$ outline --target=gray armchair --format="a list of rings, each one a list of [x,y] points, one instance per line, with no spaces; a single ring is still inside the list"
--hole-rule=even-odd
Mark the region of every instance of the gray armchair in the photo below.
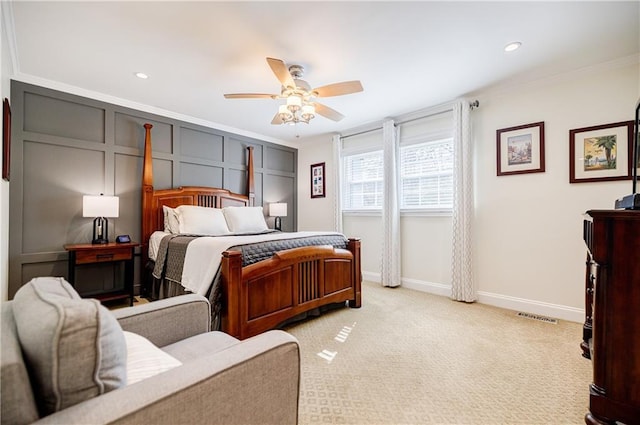
[[[109,312],[97,303],[91,317],[104,316],[98,329],[105,330],[110,319],[117,325],[109,337],[122,338],[117,334],[131,332],[146,338],[181,364],[132,384],[112,384],[121,364],[105,373],[92,371],[92,376],[101,373],[105,384],[97,390],[74,383],[78,374],[75,364],[65,365],[65,358],[73,357],[74,350],[59,348],[61,356],[50,371],[45,361],[35,359],[33,343],[38,351],[48,351],[42,347],[43,336],[29,339],[33,327],[43,328],[51,321],[45,306],[33,311],[46,318],[34,326],[23,323],[30,307],[38,302],[17,294],[14,300],[2,303],[1,392],[1,424],[49,423],[68,424],[199,424],[297,424],[300,370],[299,347],[295,338],[283,331],[272,331],[241,341],[221,332],[209,332],[210,306],[206,298],[196,295],[185,295]],[[60,387],[69,382],[68,387],[57,391],[67,391],[67,398],[58,397],[57,401],[43,400],[42,391],[51,385],[50,378]],[[119,358],[113,347],[119,344],[119,338],[98,349],[100,360]],[[65,324],[76,320],[77,311],[66,307]],[[71,294],[72,302],[86,309],[88,300],[79,301]],[[92,356],[91,348],[83,349],[81,360]],[[69,293],[70,286],[62,280],[59,286]],[[86,320],[78,332],[87,332]],[[61,347],[59,340],[67,335],[58,335],[54,341]],[[33,285],[35,294],[40,296],[38,285]],[[59,306],[50,313],[60,315]],[[104,390],[111,385],[117,388]]]

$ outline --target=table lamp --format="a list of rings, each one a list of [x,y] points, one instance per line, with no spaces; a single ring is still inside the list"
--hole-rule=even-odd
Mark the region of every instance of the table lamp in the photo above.
[[[274,226],[275,230],[281,230],[281,217],[287,217],[287,203],[270,203],[269,206],[269,216],[275,217],[275,224]]]
[[[119,198],[116,196],[106,196],[102,195],[97,196],[87,195],[83,196],[83,217],[95,217],[93,224],[93,233],[92,244],[108,244],[108,222],[107,217],[112,217],[117,218],[119,215]]]

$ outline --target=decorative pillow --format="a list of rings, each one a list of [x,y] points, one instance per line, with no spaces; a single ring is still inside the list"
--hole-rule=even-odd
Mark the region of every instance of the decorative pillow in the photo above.
[[[126,342],[127,352],[127,385],[129,385],[148,378],[183,364],[179,361],[156,346],[147,339],[140,335],[126,331],[124,331],[124,337]]]
[[[41,413],[47,415],[126,385],[126,346],[122,329],[113,315],[95,299],[82,299],[68,282],[61,278],[43,277],[33,279],[19,289],[14,298],[14,315],[18,335],[40,407]]]
[[[264,231],[268,229],[264,216],[262,207],[226,207],[222,209],[229,228],[233,234],[246,233],[255,233]]]
[[[176,234],[180,233],[179,226],[178,216],[176,210],[167,206],[163,205],[164,223],[164,232]]]
[[[220,209],[196,206],[183,205],[176,208],[179,224],[179,233],[187,234],[208,235],[215,236],[228,235],[230,232],[223,214]]]

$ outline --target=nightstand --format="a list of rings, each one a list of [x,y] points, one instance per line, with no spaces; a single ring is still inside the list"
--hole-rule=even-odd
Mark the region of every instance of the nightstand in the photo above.
[[[130,305],[133,305],[134,255],[134,249],[141,245],[135,242],[128,243],[88,244],[68,244],[63,247],[69,252],[68,267],[68,279],[70,284],[75,286],[75,280],[76,268],[83,265],[102,263],[115,263],[122,262],[124,265],[124,289],[115,290],[97,294],[92,297],[104,301],[108,301],[129,298]]]

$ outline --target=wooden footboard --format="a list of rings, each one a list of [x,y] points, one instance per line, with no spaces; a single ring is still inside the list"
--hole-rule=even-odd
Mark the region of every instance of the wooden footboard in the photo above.
[[[360,239],[349,239],[347,249],[337,249],[331,246],[314,246],[297,248],[278,252],[270,259],[242,268],[241,252],[235,251],[223,252],[222,267],[223,300],[222,323],[222,330],[227,333],[240,339],[244,339],[273,328],[287,320],[312,309],[328,304],[348,301],[350,307],[360,308],[361,302]]]

